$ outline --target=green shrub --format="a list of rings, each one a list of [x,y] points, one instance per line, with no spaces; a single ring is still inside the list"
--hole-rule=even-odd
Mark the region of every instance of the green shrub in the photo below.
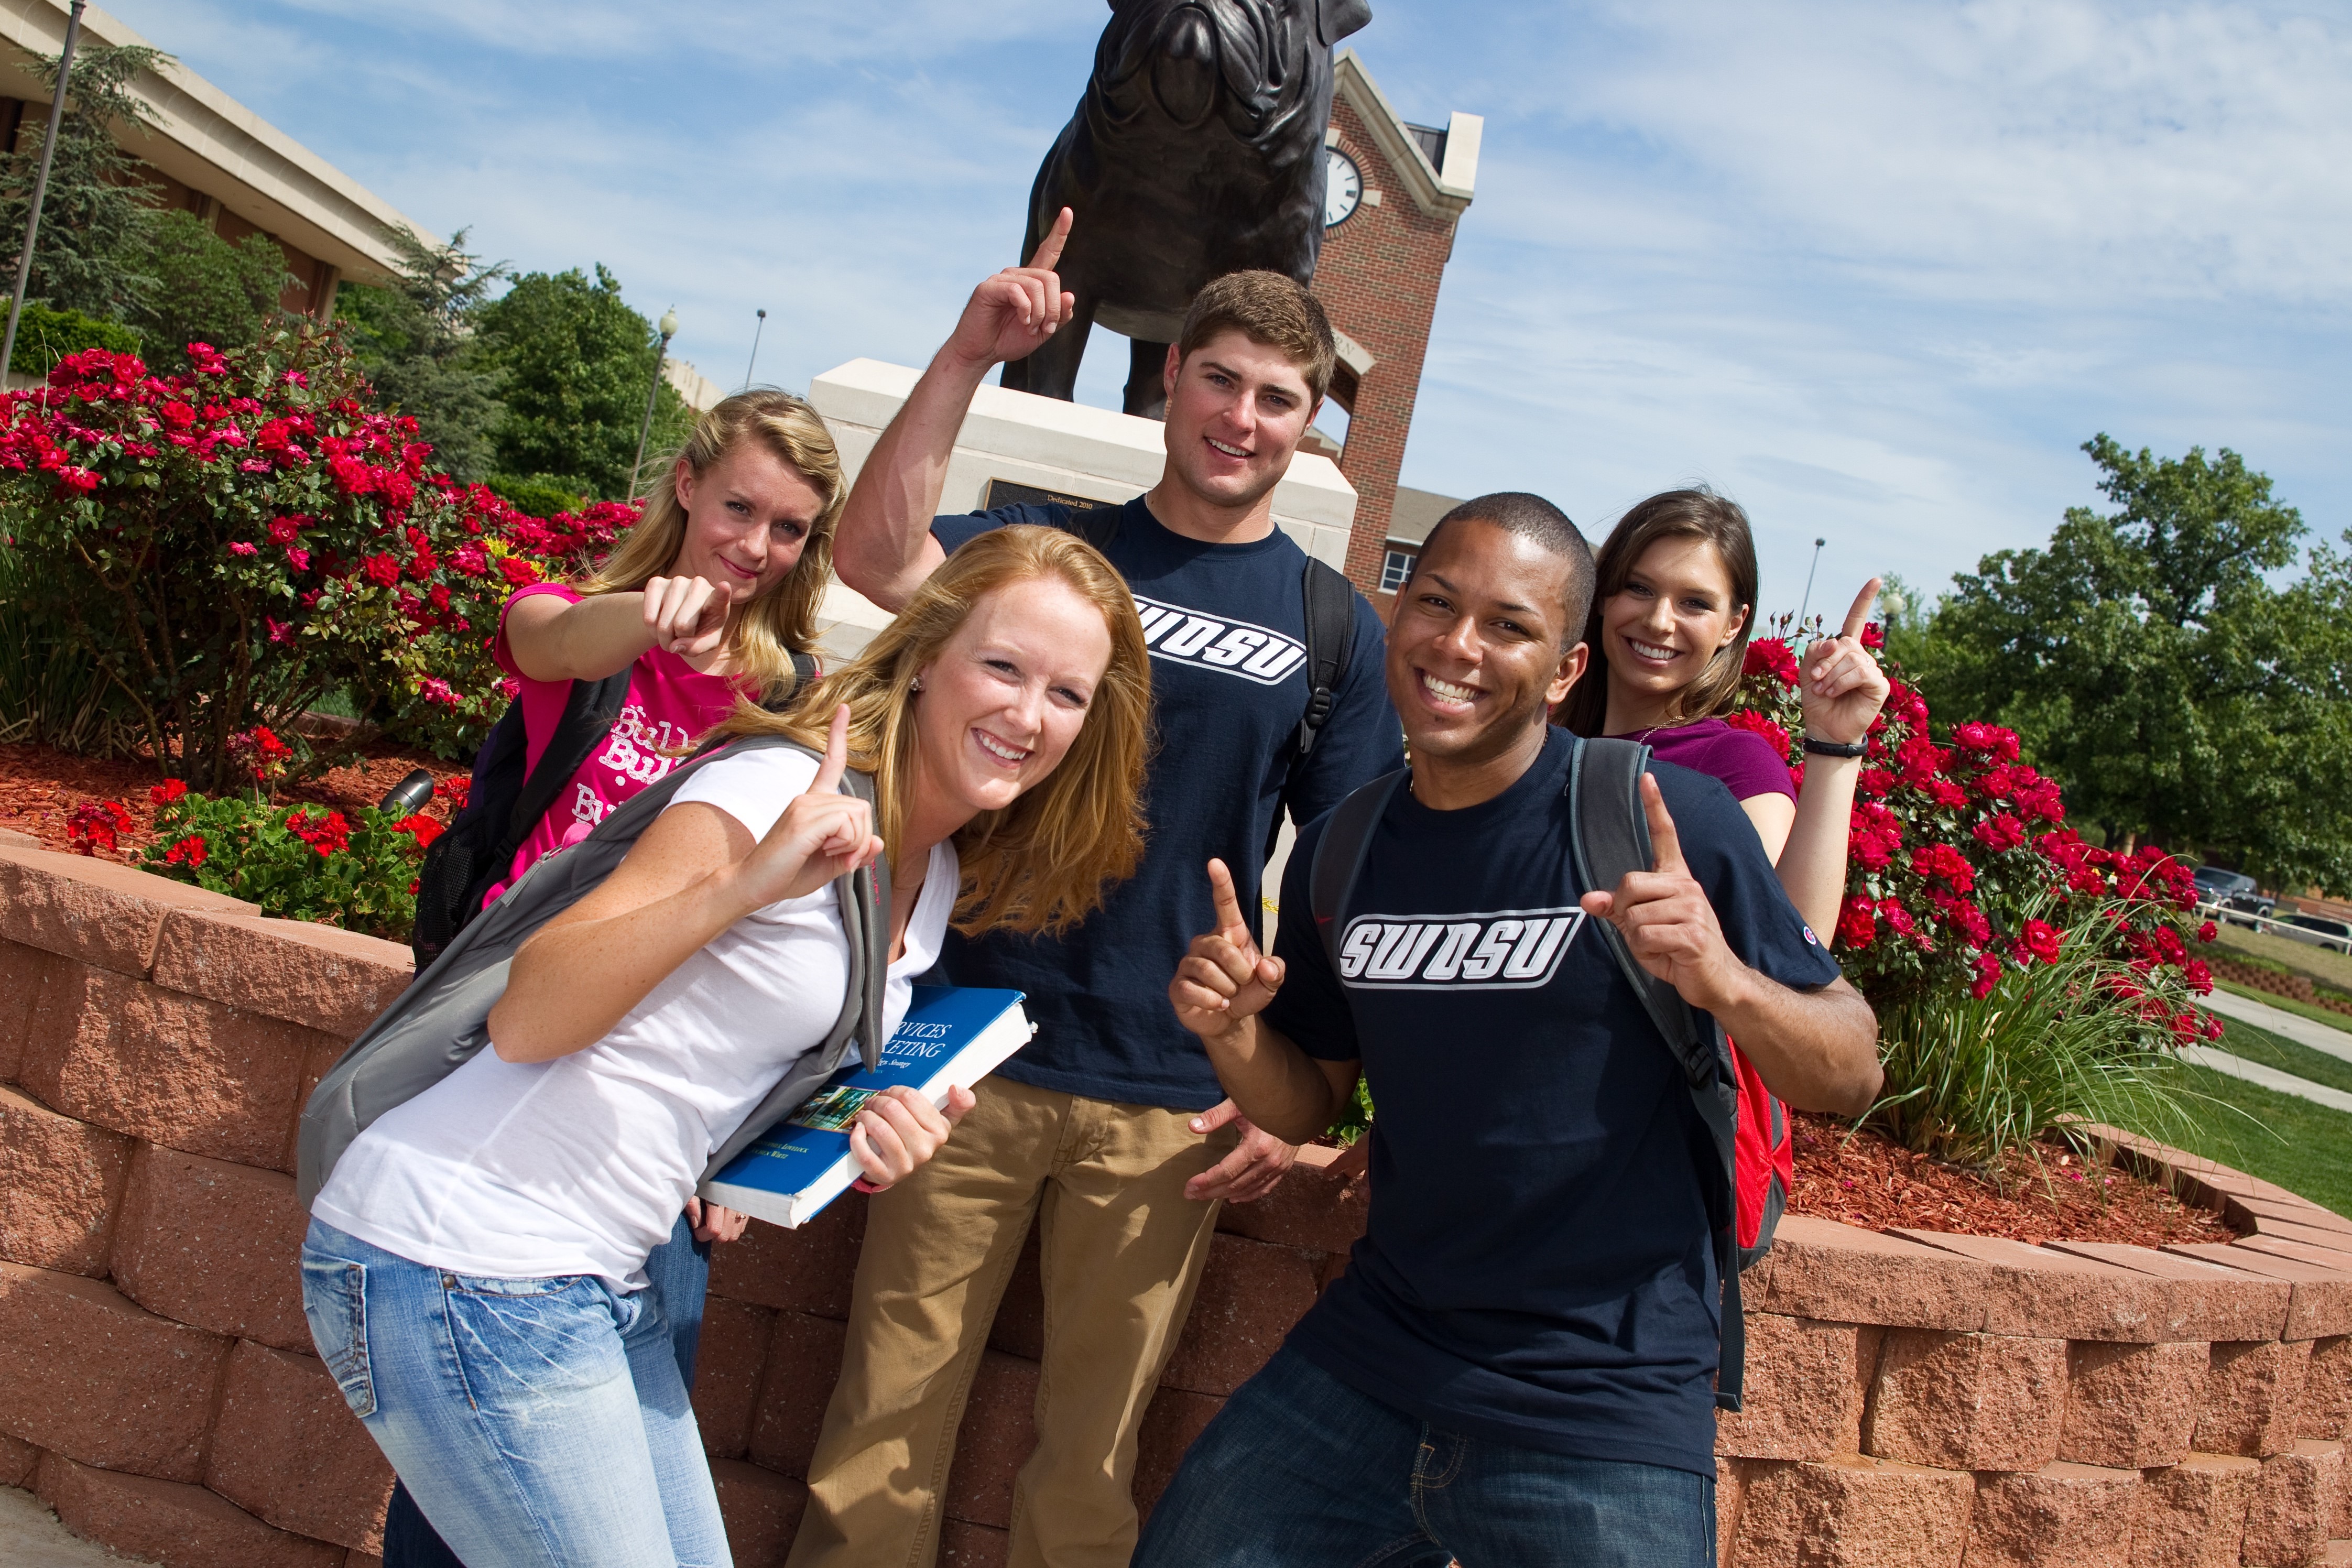
[[[372,808],[359,812],[356,821],[315,805],[285,807],[239,796],[206,797],[171,779],[154,788],[156,840],[143,852],[147,869],[257,904],[266,915],[328,922],[389,940],[405,942],[414,924],[416,876],[424,847],[442,831],[439,824],[420,815],[404,817]]]
[[[123,353],[136,353],[142,345],[138,334],[120,322],[94,318],[74,310],[51,310],[37,302],[27,300],[23,308],[8,369],[18,374],[42,378],[62,356],[95,347]]]
[[[534,517],[551,517],[562,513],[579,513],[586,504],[582,488],[574,481],[544,475],[519,476],[499,474],[489,477],[486,482],[491,490],[523,514]]]
[[[92,756],[127,756],[135,752],[141,738],[135,710],[78,645],[53,596],[11,542],[0,531],[0,743],[34,742]]]

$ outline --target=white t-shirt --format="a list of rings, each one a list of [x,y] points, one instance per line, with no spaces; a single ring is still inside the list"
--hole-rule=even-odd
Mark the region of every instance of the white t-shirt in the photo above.
[[[740,919],[688,958],[597,1044],[548,1062],[508,1063],[487,1047],[430,1089],[382,1116],[350,1145],[311,1207],[318,1218],[419,1264],[509,1279],[595,1274],[630,1289],[644,1286],[646,1256],[667,1237],[711,1156],[803,1054],[819,1045],[840,1013],[847,984],[848,951],[834,887],[770,905]],[[725,811],[760,838],[814,778],[816,760],[794,749],[770,748],[711,761],[680,788],[671,805],[700,800]],[[958,861],[950,843],[932,849],[922,889],[886,987],[886,1037],[907,1011],[912,977],[935,963],[959,886]]]

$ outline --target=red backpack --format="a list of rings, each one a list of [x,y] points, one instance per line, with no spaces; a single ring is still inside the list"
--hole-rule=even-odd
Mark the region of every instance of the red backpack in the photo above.
[[[1738,1100],[1735,1115],[1734,1193],[1740,1269],[1747,1269],[1769,1249],[1779,1219],[1785,1209],[1793,1178],[1793,1133],[1787,1108],[1767,1089],[1752,1064],[1733,1042],[1730,1051]]]

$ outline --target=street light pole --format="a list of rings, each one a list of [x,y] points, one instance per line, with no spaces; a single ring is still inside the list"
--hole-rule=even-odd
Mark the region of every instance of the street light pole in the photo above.
[[[657,324],[660,341],[650,384],[635,460],[633,466],[630,489],[633,499],[638,488],[646,448],[648,439],[668,342],[672,340],[679,325],[675,306],[667,310]]]
[[[37,235],[70,75],[71,65],[86,0],[72,0],[46,134],[30,196],[25,236],[4,340],[0,340],[0,373],[13,362],[13,353],[34,256]]]
[[[1810,595],[1812,587],[1821,552],[1826,542],[1825,538],[1816,537],[1815,548],[1799,615],[1792,635],[1801,634],[1805,623],[1805,615],[1810,604]]]
[[[767,313],[763,307],[756,311],[757,320],[754,341],[742,390],[748,392],[751,387],[758,352]]]

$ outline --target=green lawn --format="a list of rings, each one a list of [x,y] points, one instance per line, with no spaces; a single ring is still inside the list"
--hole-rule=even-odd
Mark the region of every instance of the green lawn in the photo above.
[[[2190,1150],[2297,1193],[2341,1215],[2352,1216],[2352,1116],[2203,1068],[2184,1068],[2190,1089],[2210,1098],[2209,1103],[2191,1102],[2202,1124],[2196,1136],[2183,1140]],[[2249,1047],[2232,1039],[2230,1047],[2242,1053]]]
[[[2236,995],[2273,1006],[2348,1034],[2352,1034],[2352,1016],[2302,1002],[2298,999],[2255,990],[2216,976],[2215,986]]]
[[[2338,989],[2352,991],[2352,955],[2227,923],[2220,923],[2215,945],[2248,956],[2262,959]]]
[[[2310,1047],[2237,1019],[2223,1017],[2225,1034],[2217,1047],[2251,1061],[2272,1067],[2316,1083],[2352,1092],[2352,1063]]]

